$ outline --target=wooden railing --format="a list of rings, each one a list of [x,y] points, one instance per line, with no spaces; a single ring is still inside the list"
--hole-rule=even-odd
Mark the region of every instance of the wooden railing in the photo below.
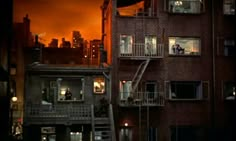
[[[163,58],[164,54],[164,45],[162,44],[158,44],[158,45],[154,47],[154,45],[149,45],[142,43],[136,43],[132,45],[133,46],[129,48],[129,47],[125,47],[123,48],[128,48],[127,50],[122,49],[122,47],[120,47],[120,52],[119,56],[123,58],[129,58],[133,57],[140,58]]]
[[[164,106],[165,102],[164,93],[160,92],[135,92],[135,93],[131,95],[131,94],[127,94],[125,95],[130,95],[130,96],[124,98],[124,95],[121,99],[120,97],[119,105],[122,106],[126,106],[124,107],[129,106]],[[120,95],[122,95],[125,93],[120,93]]]
[[[69,105],[71,104],[65,105],[47,105],[33,104],[29,104],[31,105],[26,105],[25,108],[24,118],[27,120],[31,120],[35,118],[39,119],[37,120],[45,121],[42,119],[47,119],[47,121],[51,119],[62,120],[68,121],[79,120],[91,120],[91,106],[89,105]]]

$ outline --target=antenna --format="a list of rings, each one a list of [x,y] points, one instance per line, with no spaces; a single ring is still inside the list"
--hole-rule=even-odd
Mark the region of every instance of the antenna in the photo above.
[[[42,32],[44,33],[35,33],[31,34],[35,37],[37,36],[37,39],[41,41],[46,41],[46,39],[41,38],[44,37],[46,34],[46,32]]]

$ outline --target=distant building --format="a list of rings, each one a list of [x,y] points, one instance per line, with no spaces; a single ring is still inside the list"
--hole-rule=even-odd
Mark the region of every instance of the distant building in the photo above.
[[[58,45],[58,39],[53,38],[49,44],[48,47],[56,47],[57,49]]]
[[[90,43],[88,50],[89,50],[89,56],[91,60],[91,63],[94,64],[98,64],[99,62],[99,49],[101,42],[101,40],[95,39],[93,40],[91,40]]]
[[[73,31],[72,34],[72,48],[78,48],[83,47],[84,40],[81,35],[79,31]]]
[[[101,40],[95,39],[91,41],[90,42],[91,54],[91,58],[98,58],[99,53],[99,49],[101,42]]]
[[[60,45],[61,48],[71,48],[71,43],[70,42],[65,40],[65,38],[62,38],[62,41]]]

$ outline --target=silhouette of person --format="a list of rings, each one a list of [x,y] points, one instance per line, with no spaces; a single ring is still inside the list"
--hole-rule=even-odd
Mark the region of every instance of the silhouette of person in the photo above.
[[[67,88],[66,91],[65,96],[65,100],[71,100],[72,98],[72,93],[71,93],[69,88]]]

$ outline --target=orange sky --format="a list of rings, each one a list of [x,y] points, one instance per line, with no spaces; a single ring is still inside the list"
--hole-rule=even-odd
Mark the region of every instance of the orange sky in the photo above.
[[[101,39],[101,12],[100,7],[104,0],[14,0],[14,22],[22,22],[25,15],[28,14],[31,21],[31,33],[36,34],[45,33],[42,37],[45,41],[44,42],[47,46],[49,42],[50,42],[52,38],[58,38],[60,42],[63,36],[64,37],[71,42],[71,33],[73,30],[77,30],[81,32],[83,38],[88,40],[95,39]]]

